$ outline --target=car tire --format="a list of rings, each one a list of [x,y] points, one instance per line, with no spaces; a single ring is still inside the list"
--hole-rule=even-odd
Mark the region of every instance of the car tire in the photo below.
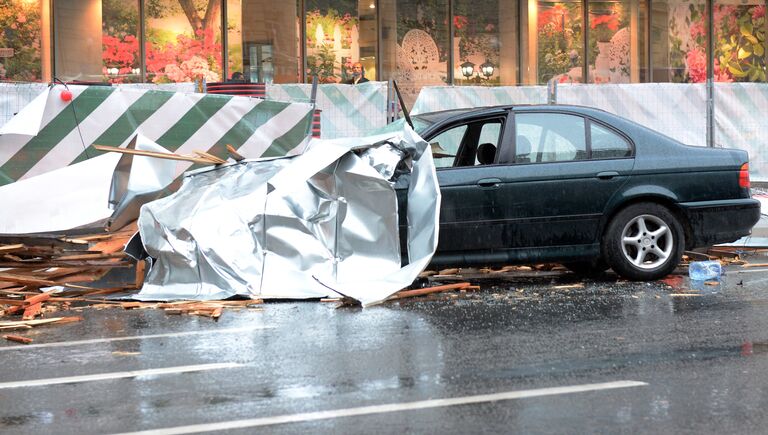
[[[563,266],[578,275],[590,278],[596,278],[602,276],[611,267],[601,258],[590,261],[583,261],[563,263]]]
[[[607,228],[602,244],[604,258],[616,273],[625,278],[632,280],[645,281],[656,280],[669,274],[676,268],[682,256],[685,241],[683,229],[677,218],[664,206],[653,203],[638,203],[627,207],[614,216]]]

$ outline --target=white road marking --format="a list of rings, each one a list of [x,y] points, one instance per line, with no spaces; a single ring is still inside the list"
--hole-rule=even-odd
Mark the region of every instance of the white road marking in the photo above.
[[[506,392],[491,394],[439,399],[402,403],[397,403],[304,413],[280,415],[277,416],[204,424],[182,426],[151,430],[126,433],[119,435],[166,435],[185,434],[268,426],[281,424],[305,422],[318,420],[405,411],[501,401],[546,396],[633,387],[649,385],[645,382],[631,381],[617,381],[613,382],[581,385]]]
[[[218,334],[244,332],[257,330],[274,329],[274,327],[268,326],[259,326],[255,327],[234,328],[224,329],[218,329],[199,331],[193,331],[137,336],[132,336],[94,339],[71,341],[46,343],[0,347],[0,352],[12,350],[23,350],[39,348],[60,347],[74,346],[92,344],[122,341],[177,337],[211,334]]]
[[[212,370],[242,367],[244,364],[234,363],[214,363],[208,364],[170,367],[157,369],[117,372],[98,374],[31,380],[0,383],[0,389],[4,389],[28,387],[43,386],[85,382],[109,380],[142,376],[150,376]]]

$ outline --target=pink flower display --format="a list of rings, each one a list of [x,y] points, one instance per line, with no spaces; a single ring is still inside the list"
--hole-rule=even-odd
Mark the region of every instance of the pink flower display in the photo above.
[[[727,69],[721,69],[719,62],[716,58],[714,65],[714,78],[716,82],[734,82],[733,77]]]
[[[705,37],[706,33],[704,21],[696,21],[691,23],[690,28],[690,34],[691,38],[695,40],[699,37]]]
[[[686,64],[687,70],[692,82],[697,83],[706,82],[707,73],[706,55],[701,48],[697,47],[689,51],[686,56]]]
[[[754,22],[760,18],[761,18],[765,17],[766,7],[765,5],[759,5],[761,6],[757,6],[752,9],[752,18]]]

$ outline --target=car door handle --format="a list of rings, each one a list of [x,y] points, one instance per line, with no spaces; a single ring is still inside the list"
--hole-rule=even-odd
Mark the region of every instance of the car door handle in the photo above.
[[[494,187],[501,183],[501,180],[498,178],[485,178],[477,181],[477,185],[481,187],[487,188],[490,187]]]
[[[619,173],[615,171],[605,171],[603,172],[598,172],[596,176],[598,179],[607,180],[611,179],[619,175]]]

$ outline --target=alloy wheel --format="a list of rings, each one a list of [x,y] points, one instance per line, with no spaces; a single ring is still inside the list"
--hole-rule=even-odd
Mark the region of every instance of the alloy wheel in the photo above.
[[[654,269],[667,261],[672,253],[674,246],[673,235],[668,225],[661,219],[653,215],[643,214],[631,219],[625,226],[621,235],[621,248],[626,259],[636,267],[643,269]]]

